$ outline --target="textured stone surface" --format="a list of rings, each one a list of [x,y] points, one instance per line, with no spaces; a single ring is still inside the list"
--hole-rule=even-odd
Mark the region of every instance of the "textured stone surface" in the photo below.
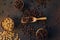
[[[47,30],[48,30],[48,39],[47,40],[60,40],[60,0],[52,0],[50,1],[50,4],[47,5],[47,8],[42,9],[42,7],[39,7],[39,10],[38,10],[40,12],[41,11],[40,8],[43,10],[43,13],[46,17],[48,17],[48,20],[47,20],[46,25],[47,25]],[[23,13],[23,12],[21,12],[20,10],[16,10],[13,5],[14,0],[0,0],[0,27],[1,27],[1,21],[5,17],[9,15],[10,17],[12,17],[12,18],[17,18],[18,17],[18,18],[21,18]],[[26,6],[25,6],[25,9],[28,9],[28,8],[33,9],[34,7],[37,8],[37,6],[36,6],[37,5],[36,2],[34,0],[32,2],[30,0],[24,0]],[[26,33],[24,34],[24,32],[21,29],[18,28],[19,29],[19,35],[20,35],[21,40],[31,40],[30,38],[30,35],[28,35],[28,33]],[[36,30],[36,28],[39,28],[41,26],[42,27],[42,25],[41,22],[36,22],[36,23],[33,23],[28,25],[28,24],[26,25],[27,26],[27,29],[31,27],[33,28]],[[0,28],[1,30],[0,31],[3,31],[2,28]],[[32,36],[33,39],[32,40],[35,40]],[[19,28],[21,25],[19,25]],[[23,29],[23,30],[26,30],[26,29]],[[32,3],[30,4],[30,3]],[[36,5],[35,4],[36,4]],[[30,7],[31,7],[31,8]],[[38,26],[38,27],[37,27]],[[24,27],[25,28],[25,27]]]

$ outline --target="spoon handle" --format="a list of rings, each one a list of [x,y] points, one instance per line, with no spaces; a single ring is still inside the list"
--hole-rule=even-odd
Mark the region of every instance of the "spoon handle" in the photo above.
[[[36,20],[47,20],[47,17],[42,17],[40,18],[36,18]]]

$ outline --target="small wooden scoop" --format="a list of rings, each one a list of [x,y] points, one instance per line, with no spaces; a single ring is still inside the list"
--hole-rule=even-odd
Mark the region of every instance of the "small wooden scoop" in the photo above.
[[[33,20],[31,22],[35,22],[39,20],[42,20],[43,21],[43,20],[47,20],[47,17],[40,17],[41,18],[31,17],[31,20]],[[21,19],[21,23],[27,23],[30,22],[28,19],[29,17],[26,17]],[[24,19],[25,19],[25,22]],[[25,18],[26,18],[26,19]]]

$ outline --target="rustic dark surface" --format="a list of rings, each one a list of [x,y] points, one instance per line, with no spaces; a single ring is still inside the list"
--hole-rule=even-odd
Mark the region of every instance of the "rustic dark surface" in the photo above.
[[[47,8],[43,9],[43,11],[44,13],[43,13],[48,19],[47,19],[46,26],[47,26],[47,30],[48,30],[48,39],[47,40],[60,40],[60,0],[51,0],[47,6]],[[14,0],[0,0],[0,28],[1,30],[0,31],[4,31],[1,29],[1,21],[4,18],[9,15],[11,17],[14,19],[14,18],[21,18],[23,13],[24,13],[14,8],[13,4],[14,4]],[[25,6],[24,10],[27,9],[31,7],[32,10],[34,7],[36,7],[37,4],[35,2],[33,3],[33,1],[31,2],[30,0],[29,1],[28,0],[24,0],[26,6]],[[18,32],[21,34],[19,36],[20,36],[21,40],[30,40],[30,35],[28,35],[28,33],[26,33],[24,34],[24,31],[21,30],[22,27],[19,30]],[[36,23],[29,24],[30,26],[27,25],[26,24],[27,28],[29,30],[29,27],[31,26],[32,28],[36,29],[37,26],[38,26],[38,28],[40,27],[40,24],[38,24],[38,22]],[[19,25],[19,27],[22,25]],[[23,30],[26,30],[26,29],[23,29]],[[32,37],[33,39],[35,39]],[[30,4],[30,5],[27,4]],[[28,7],[28,6],[30,6]],[[31,3],[31,4],[30,4]],[[35,5],[36,4],[36,5]],[[33,27],[32,26],[33,26]],[[27,31],[26,31],[27,32]]]

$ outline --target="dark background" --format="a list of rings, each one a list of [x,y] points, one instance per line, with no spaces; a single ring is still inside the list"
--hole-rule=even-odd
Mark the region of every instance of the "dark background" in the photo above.
[[[60,0],[50,0],[49,4],[46,6],[48,7],[43,10],[44,11],[44,15],[48,18],[46,23],[48,32],[48,40],[60,40]],[[12,17],[21,17],[21,16],[23,12],[20,11],[15,9],[13,5],[14,0],[0,0],[0,26],[1,24],[1,20],[7,16],[8,15],[10,15]],[[22,40],[28,40],[28,38],[26,38],[26,36],[22,33],[24,32],[20,31],[20,35]],[[25,2],[29,3],[28,0],[24,0]],[[36,5],[31,4],[34,6]],[[0,27],[1,31],[3,30],[1,29]],[[24,35],[24,36],[23,37],[23,35]]]

